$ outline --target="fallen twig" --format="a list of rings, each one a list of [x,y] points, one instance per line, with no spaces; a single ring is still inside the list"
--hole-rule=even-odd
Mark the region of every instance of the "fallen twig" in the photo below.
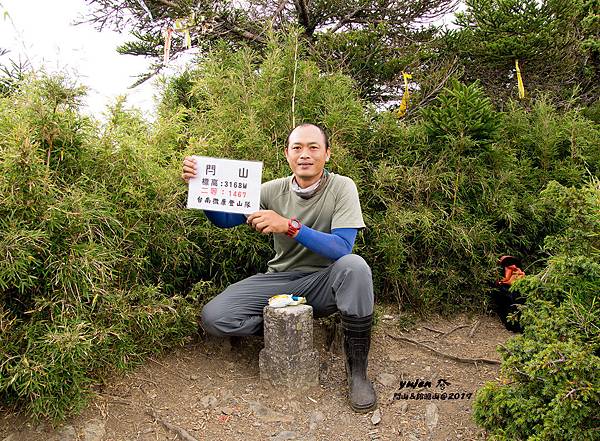
[[[434,332],[440,334],[444,334],[444,332],[442,331],[436,330],[438,329],[428,327],[426,326],[422,326],[423,328],[432,332]]]
[[[439,334],[435,336],[436,338],[441,337],[445,337],[458,330],[470,326],[468,325],[460,325],[448,331],[444,332],[437,329],[426,326],[421,327],[429,331]]]
[[[161,423],[166,429],[171,431],[175,433],[182,439],[186,441],[199,441],[191,435],[184,429],[168,422],[163,419],[158,415],[154,409],[149,409],[145,412],[151,416],[157,421]]]
[[[386,333],[387,336],[394,339],[407,342],[412,344],[418,346],[425,348],[443,357],[456,361],[464,363],[485,363],[490,364],[499,365],[502,363],[498,360],[489,359],[483,358],[464,358],[456,356],[451,354],[447,354],[439,351],[429,346],[419,342],[406,337],[391,335],[393,334]]]
[[[420,343],[437,343],[433,340],[425,339],[427,340],[422,340],[418,342]]]
[[[166,365],[158,361],[151,357],[147,358],[152,362],[166,369],[169,369]]]
[[[439,337],[446,337],[452,333],[460,329],[468,327],[470,325],[460,325],[454,328],[449,331],[442,333],[443,334]]]
[[[131,401],[124,399],[121,397],[116,396],[108,394],[101,394],[100,396],[106,400],[108,402],[118,404],[127,405],[131,405]]]
[[[481,322],[481,320],[477,320],[474,324],[470,332],[469,333],[469,338],[472,338],[474,335]]]

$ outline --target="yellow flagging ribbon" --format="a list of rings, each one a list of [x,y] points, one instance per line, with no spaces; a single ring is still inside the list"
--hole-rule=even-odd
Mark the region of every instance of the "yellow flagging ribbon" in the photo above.
[[[518,60],[515,60],[516,70],[518,85],[518,90],[520,100],[525,98],[525,91],[522,78],[521,73],[519,66]]]
[[[169,27],[163,32],[165,39],[164,51],[163,58],[163,63],[166,64],[168,63],[170,57],[170,53],[172,45],[172,34],[175,32],[183,34],[185,47],[189,50],[192,46],[190,31],[191,26],[190,23],[193,24],[195,19],[194,14],[186,19],[176,19],[173,27]]]
[[[188,20],[184,21],[178,18],[175,22],[175,31],[179,32],[184,34],[184,42],[187,49],[191,49],[191,42],[190,29],[187,23]]]
[[[408,105],[409,99],[409,94],[408,79],[412,79],[412,75],[404,72],[402,72],[403,77],[405,86],[405,89],[403,95],[402,100],[398,109],[397,108],[397,113],[398,117],[404,117],[406,113]]]

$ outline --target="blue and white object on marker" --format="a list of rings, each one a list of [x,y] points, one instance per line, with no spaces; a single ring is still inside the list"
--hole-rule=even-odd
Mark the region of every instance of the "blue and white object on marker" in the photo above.
[[[276,295],[269,298],[268,302],[270,307],[277,308],[282,308],[282,307],[298,305],[306,303],[306,298],[298,296],[290,295]]]

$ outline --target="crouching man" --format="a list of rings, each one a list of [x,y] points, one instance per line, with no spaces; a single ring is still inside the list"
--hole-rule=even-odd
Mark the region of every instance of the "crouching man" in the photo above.
[[[246,223],[259,232],[273,235],[275,257],[269,261],[267,273],[257,274],[230,286],[204,306],[201,315],[202,326],[208,333],[220,336],[245,336],[262,334],[263,324],[262,311],[271,296],[277,294],[292,294],[306,297],[307,303],[312,306],[315,317],[323,317],[339,311],[343,326],[350,405],[356,412],[366,412],[377,407],[376,395],[372,384],[367,377],[367,367],[370,344],[374,299],[371,270],[362,257],[351,253],[358,232],[364,225],[356,184],[349,178],[328,172],[324,167],[331,153],[327,135],[324,130],[314,124],[301,124],[288,135],[285,154],[293,175],[263,183],[261,189],[261,210],[248,216],[210,211],[204,211],[213,224],[226,228]],[[185,157],[182,178],[187,182],[194,177],[197,164],[191,157]]]

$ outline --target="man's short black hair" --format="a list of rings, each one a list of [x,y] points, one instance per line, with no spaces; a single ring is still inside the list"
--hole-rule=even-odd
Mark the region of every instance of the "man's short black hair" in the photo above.
[[[297,128],[311,126],[316,127],[320,131],[323,136],[324,137],[326,150],[330,148],[328,135],[325,129],[318,125],[313,123],[303,123],[298,125],[291,130],[288,135],[286,139],[285,148],[289,148],[289,139],[292,132]]]

